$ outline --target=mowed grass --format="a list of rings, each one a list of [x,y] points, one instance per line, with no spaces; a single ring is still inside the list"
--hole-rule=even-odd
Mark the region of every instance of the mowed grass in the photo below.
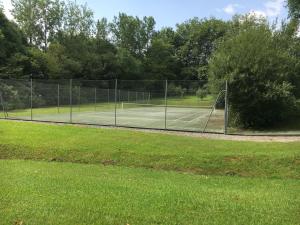
[[[197,225],[201,224],[212,225],[254,224],[269,225],[295,225],[300,224],[299,215],[299,206],[300,202],[299,193],[300,180],[263,179],[255,178],[252,179],[210,176],[210,177],[170,172],[96,165],[85,165],[66,163],[55,163],[24,161],[10,161],[2,160],[0,164],[0,174],[1,178],[0,187],[0,224],[7,224],[53,225],[64,224],[90,224],[117,225],[121,224],[140,225],[158,224],[169,225]]]
[[[300,225],[300,143],[270,143],[236,142],[185,137],[156,133],[147,133],[136,131],[64,125],[50,125],[26,122],[0,121],[0,224],[15,224],[32,225],[49,224],[57,225],[92,224],[115,225],[123,224],[138,225],[158,224],[167,225],[220,225],[244,224],[251,225]]]
[[[112,165],[184,172],[205,175],[218,175],[252,177],[287,178],[300,178],[300,143],[270,143],[236,142],[185,137],[156,133],[147,133],[136,131],[92,128],[66,125],[50,125],[25,122],[0,121],[0,159],[23,159],[66,162]]]

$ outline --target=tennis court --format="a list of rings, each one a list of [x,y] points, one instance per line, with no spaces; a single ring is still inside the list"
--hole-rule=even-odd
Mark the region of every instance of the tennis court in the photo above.
[[[224,133],[224,107],[216,107],[217,99],[217,95],[212,93],[201,99],[196,95],[203,87],[202,82],[188,81],[111,81],[46,80],[2,80],[3,85],[1,92],[1,104],[3,111],[1,118],[38,121],[97,125],[127,127],[187,131]]]
[[[21,110],[9,112],[7,114],[7,118],[14,119],[56,122],[86,124],[103,125],[128,127],[160,129],[179,130],[205,132],[222,132],[223,128],[223,122],[224,110],[215,110],[210,107],[200,107],[170,106],[166,107],[162,105],[154,105],[127,103],[120,103],[116,108],[112,105],[102,105],[98,104],[96,107],[91,105],[88,107],[83,106],[81,107],[76,106],[71,109],[68,107],[62,107],[59,111],[54,108],[32,109],[32,119],[31,116],[31,110]]]

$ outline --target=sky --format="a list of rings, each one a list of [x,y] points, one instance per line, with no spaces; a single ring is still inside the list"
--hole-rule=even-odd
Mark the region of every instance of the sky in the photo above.
[[[94,12],[95,19],[106,17],[110,21],[120,12],[124,12],[130,15],[142,17],[145,16],[153,16],[156,21],[156,28],[159,29],[163,27],[175,27],[177,23],[181,23],[193,17],[205,18],[214,17],[226,20],[230,19],[235,14],[241,14],[250,13],[259,16],[267,17],[270,21],[274,21],[276,18],[281,19],[287,18],[287,10],[285,7],[285,0],[77,0],[77,2],[82,4],[86,3]],[[13,19],[9,11],[11,10],[11,4],[10,0],[1,0],[4,6],[6,15],[11,19]]]

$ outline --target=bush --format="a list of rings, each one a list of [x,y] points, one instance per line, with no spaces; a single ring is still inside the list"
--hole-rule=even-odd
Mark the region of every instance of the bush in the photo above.
[[[197,97],[202,100],[206,97],[207,97],[209,93],[208,92],[207,88],[205,87],[201,88],[199,88],[196,93]]]
[[[209,81],[211,86],[215,89],[221,90],[225,80],[229,81],[229,92],[228,94],[231,114],[236,118],[230,118],[243,127],[265,128],[273,125],[288,118],[295,106],[294,87],[290,81],[294,73],[294,67],[295,63],[287,50],[280,47],[272,31],[267,24],[261,22],[259,23],[247,23],[247,26],[242,26],[236,34],[232,34],[226,40],[221,43],[211,59],[209,67]]]
[[[170,83],[168,86],[168,95],[174,97],[174,96],[179,97],[177,96],[184,97],[185,92],[186,94],[186,89],[182,88],[181,86],[177,86],[173,83]]]

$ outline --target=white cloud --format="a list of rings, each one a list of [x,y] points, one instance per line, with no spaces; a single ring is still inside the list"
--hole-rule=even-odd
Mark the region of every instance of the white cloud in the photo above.
[[[237,8],[241,7],[237,4],[230,4],[228,5],[224,8],[223,9],[224,12],[230,15],[234,15],[237,11]]]
[[[12,14],[11,13],[12,7],[11,0],[2,0],[3,6],[4,8],[4,12],[8,19],[12,20],[13,18]]]
[[[264,9],[260,10],[250,10],[250,15],[256,16],[259,17],[276,17],[280,15],[284,7],[285,1],[286,0],[268,0],[264,5]]]
[[[274,17],[275,17],[281,14],[282,8],[283,10],[285,0],[274,0],[270,1],[269,0],[266,4],[265,2],[266,11],[265,9],[267,16]]]

